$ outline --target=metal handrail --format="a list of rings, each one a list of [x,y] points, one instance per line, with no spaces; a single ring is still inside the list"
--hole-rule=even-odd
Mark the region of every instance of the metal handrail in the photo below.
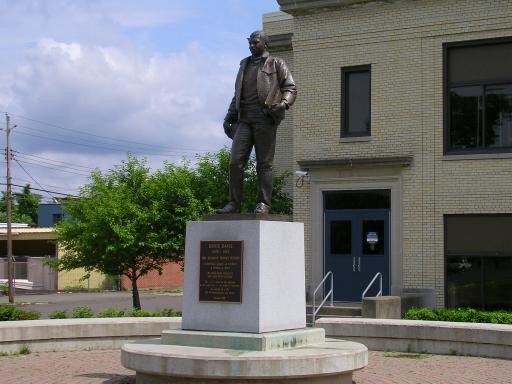
[[[330,295],[330,305],[332,308],[333,304],[333,275],[332,271],[329,271],[318,285],[314,291],[313,294],[313,299],[312,318],[312,322],[313,326],[315,325],[316,317],[316,316],[329,297]],[[330,290],[319,305],[317,309],[316,307],[316,302],[315,304],[316,299],[315,299],[317,291],[322,287],[325,281],[330,275],[330,285],[331,289]]]
[[[365,296],[365,295],[370,288],[378,277],[380,277],[380,289],[376,296],[382,296],[382,273],[380,272],[378,272],[373,278],[366,288],[362,294],[362,302]]]

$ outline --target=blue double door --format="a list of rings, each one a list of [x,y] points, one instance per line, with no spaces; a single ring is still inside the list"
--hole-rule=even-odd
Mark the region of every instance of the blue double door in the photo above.
[[[341,210],[325,210],[324,231],[325,235],[324,252],[324,265],[325,273],[332,270],[334,277],[334,301],[361,302],[361,295],[374,276],[381,271],[383,278],[383,295],[389,294],[390,278],[390,238],[389,219],[390,213],[389,209],[343,209]],[[368,292],[366,296],[375,296],[379,289],[378,279]]]

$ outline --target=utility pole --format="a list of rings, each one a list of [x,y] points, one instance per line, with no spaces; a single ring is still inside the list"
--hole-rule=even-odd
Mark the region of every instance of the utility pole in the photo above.
[[[9,303],[14,303],[13,264],[12,233],[12,188],[11,165],[11,155],[12,157],[10,142],[10,117],[6,112],[6,146],[7,144],[6,152],[7,174],[7,207],[6,211],[7,215],[7,247],[8,271]]]

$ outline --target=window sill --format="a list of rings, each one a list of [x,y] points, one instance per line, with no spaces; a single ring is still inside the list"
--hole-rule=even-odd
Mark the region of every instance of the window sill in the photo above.
[[[454,154],[452,155],[448,154],[443,156],[443,160],[449,161],[466,160],[471,160],[494,159],[512,159],[512,153],[487,153],[483,154],[481,153],[479,154]]]
[[[362,142],[366,142],[371,141],[371,136],[357,136],[353,137],[341,137],[339,140],[340,143]]]

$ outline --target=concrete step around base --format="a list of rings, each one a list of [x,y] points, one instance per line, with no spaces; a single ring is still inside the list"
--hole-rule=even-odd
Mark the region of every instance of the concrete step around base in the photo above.
[[[361,315],[355,316],[349,316],[331,315],[317,314],[316,318],[318,319],[321,318],[362,318],[362,316]],[[309,322],[312,318],[312,314],[307,314],[306,317]]]
[[[321,308],[317,316],[325,316],[323,315],[342,317],[360,317],[362,313],[361,307],[355,306],[338,306],[336,305],[332,307],[330,306],[325,306]],[[312,306],[307,304],[306,311],[307,315],[311,315],[312,311]]]
[[[363,317],[361,316],[341,316],[323,315],[317,315],[316,320],[317,321],[320,319],[360,319]],[[311,314],[306,315],[306,327],[310,327],[314,326],[313,323],[313,319]]]
[[[295,348],[315,344],[320,344],[325,342],[325,331],[321,328],[304,328],[299,329],[271,332],[258,334],[258,333],[213,332],[209,331],[179,330],[164,330],[162,333],[162,344],[194,347],[215,348],[252,351],[268,351]]]
[[[169,345],[161,344],[159,339],[149,341],[125,344],[122,349],[121,356],[122,365],[137,372],[137,383],[153,383],[184,382],[188,378],[211,380],[219,380],[230,379],[230,384],[246,380],[266,380],[270,383],[285,381],[318,383],[317,379],[329,376],[334,377],[332,383],[351,383],[352,372],[365,367],[368,363],[368,350],[363,344],[338,340],[326,339],[324,343],[287,349],[268,351],[249,351],[215,348]],[[138,380],[141,374],[146,376],[146,380]]]

